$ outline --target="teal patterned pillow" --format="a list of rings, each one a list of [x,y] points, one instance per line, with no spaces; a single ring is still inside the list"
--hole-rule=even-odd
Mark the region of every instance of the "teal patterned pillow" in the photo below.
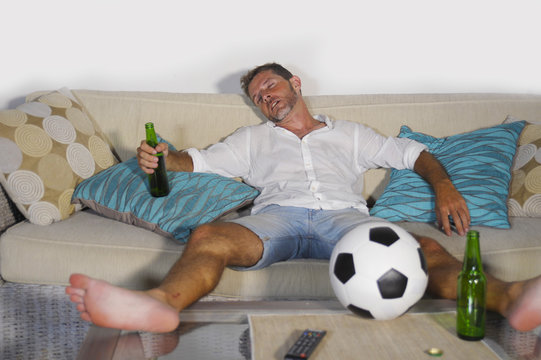
[[[455,186],[465,199],[470,210],[471,224],[499,228],[509,228],[507,200],[511,175],[511,166],[517,145],[517,141],[524,126],[525,122],[517,122],[477,130],[444,138],[437,138],[413,131],[406,126],[402,126],[399,137],[412,139],[427,145],[428,149],[443,165]],[[392,169],[390,182],[370,212],[372,216],[383,218],[391,221],[436,222],[434,195],[431,186],[412,170],[398,170]]]
[[[169,235],[182,242],[187,241],[191,230],[199,225],[210,222],[227,212],[234,210],[251,202],[258,194],[257,190],[241,182],[214,174],[179,172],[168,172],[171,192],[168,196],[157,198],[152,197],[149,192],[147,176],[139,167],[135,157],[116,165],[80,183],[76,188],[72,198],[73,203],[83,204],[103,215],[119,221],[145,228],[164,235]]]

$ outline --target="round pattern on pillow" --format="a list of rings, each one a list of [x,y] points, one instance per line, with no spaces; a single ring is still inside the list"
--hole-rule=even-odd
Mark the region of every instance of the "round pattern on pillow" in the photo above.
[[[537,147],[533,144],[528,144],[524,145],[521,145],[517,150],[514,161],[513,170],[517,170],[518,171],[532,159],[535,155],[537,151]]]
[[[534,142],[537,140],[541,139],[541,125],[537,124],[528,124],[524,129],[518,142],[519,145],[529,144]]]
[[[16,170],[21,166],[23,158],[23,154],[15,142],[7,138],[0,137],[0,154],[3,154],[0,158],[0,173],[6,173],[8,174]]]
[[[60,212],[61,216],[61,218],[67,218],[70,214],[74,212],[75,205],[71,204],[71,201],[74,190],[72,189],[67,189],[59,196],[58,203],[58,208]]]
[[[69,144],[74,142],[76,138],[76,131],[73,125],[65,118],[57,115],[53,115],[48,117],[43,120],[43,127],[47,134],[53,139],[63,144]]]
[[[37,202],[30,205],[28,210],[29,220],[33,223],[41,225],[48,225],[56,221],[62,220],[60,212],[58,208],[52,204],[48,202]]]
[[[23,104],[12,110],[0,111],[0,177],[0,182],[23,215],[35,224],[44,225],[67,218],[81,206],[71,205],[71,197],[76,186],[82,181],[110,167],[118,162],[103,134],[97,129],[85,110],[68,89],[63,89],[41,96],[33,101]]]
[[[97,165],[103,169],[107,169],[113,165],[115,160],[108,146],[102,139],[94,135],[89,138],[88,147]]]
[[[536,214],[539,214],[541,207],[541,194],[535,194],[527,199],[524,204],[523,208],[525,212],[528,216],[537,217]]]
[[[28,103],[24,103],[17,107],[17,110],[19,110],[29,115],[34,117],[43,118],[51,115],[52,111],[51,107],[46,104],[45,104],[38,102],[32,102]]]
[[[74,143],[69,145],[66,152],[66,157],[68,162],[75,173],[84,179],[85,179],[93,175],[95,168],[95,163],[91,153],[86,147],[78,143]]]
[[[515,199],[511,198],[508,201],[507,206],[508,204],[508,210],[509,216],[520,216],[518,215],[512,215],[515,214],[519,214],[523,212],[522,209],[522,207]]]
[[[41,178],[35,172],[24,170],[19,170],[10,174],[7,181],[7,184],[11,190],[15,200],[24,204],[31,204],[40,200],[44,194],[44,185]]]
[[[541,194],[541,165],[536,167],[527,174],[524,180],[524,185],[527,190],[533,193],[537,194]]]
[[[26,124],[19,127],[15,130],[15,141],[16,143],[23,153],[32,157],[40,157],[48,154],[51,150],[53,145],[52,140],[42,128],[34,125]]]
[[[1,123],[7,126],[15,127],[19,126],[23,124],[27,121],[27,116],[24,112],[17,110],[9,110],[1,112],[0,113],[0,123]]]
[[[510,216],[541,217],[541,124],[528,123],[524,128],[518,141],[518,148],[514,160],[508,204],[508,212]],[[510,117],[505,122],[518,121]]]

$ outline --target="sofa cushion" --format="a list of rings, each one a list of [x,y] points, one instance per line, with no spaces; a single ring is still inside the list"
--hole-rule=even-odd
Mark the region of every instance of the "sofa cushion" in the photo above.
[[[510,228],[506,205],[511,175],[510,170],[518,138],[525,124],[524,122],[515,122],[442,138],[436,138],[425,134],[414,132],[407,126],[402,126],[399,137],[409,138],[427,145],[429,150],[443,165],[457,189],[461,192],[469,207],[471,218],[471,225],[480,225],[498,228]],[[393,221],[436,222],[434,193],[429,184],[412,170],[393,170],[389,184],[371,211],[371,215]]]
[[[541,221],[526,217],[512,217],[508,219],[512,230],[480,226],[473,226],[470,230],[477,230],[480,235],[480,245],[484,270],[494,276],[505,281],[523,280],[535,277],[541,274],[541,263],[538,259],[541,255],[541,243],[538,238],[541,230]],[[437,240],[447,251],[460,261],[464,259],[465,237],[453,232],[452,236],[447,236],[433,224],[414,222],[399,222],[398,224],[410,233],[430,237]]]
[[[147,289],[158,285],[181,255],[184,248],[183,244],[144,229],[119,222],[99,215],[89,208],[75,214],[66,220],[44,227],[25,222],[13,226],[2,235],[0,243],[0,272],[6,281],[14,282],[67,285],[71,273],[83,273],[130,289]],[[279,298],[327,298],[334,297],[328,276],[328,261],[300,259],[275,264],[265,269],[256,271],[238,271],[226,268],[218,286],[212,291],[213,295],[240,297],[244,299]]]
[[[163,235],[169,235],[180,241],[186,241],[192,229],[201,224],[210,222],[226,213],[250,203],[259,194],[257,190],[239,181],[213,174],[178,172],[168,172],[170,187],[169,195],[157,198],[150,195],[147,175],[139,168],[136,157],[116,165],[84,181],[76,187],[72,202],[85,205],[105,216],[119,221],[145,228]]]
[[[23,222],[10,227],[0,238],[0,272],[6,281],[16,282],[67,285],[70,274],[77,272],[108,281],[114,284],[135,289],[147,289],[158,284],[181,255],[185,245],[144,229],[103,217],[88,209],[76,213],[68,219],[45,227]],[[334,296],[330,285],[328,261],[311,259],[280,262],[267,268],[255,271],[238,271],[226,269],[219,284],[212,294],[226,296],[237,296],[245,299],[256,298],[294,298],[309,299]],[[541,274],[541,246],[538,235],[541,231],[541,222],[525,217],[511,217],[512,231],[490,228],[474,228],[480,231],[484,269],[502,280],[521,280]],[[408,231],[433,237],[459,259],[463,258],[465,240],[457,234],[448,237],[431,224],[421,223],[399,223]]]
[[[509,216],[518,216],[541,217],[541,123],[527,123],[518,141],[519,146],[514,161],[512,169],[512,178],[508,203],[509,211]],[[513,117],[508,117],[504,123],[520,121]]]
[[[95,126],[85,109],[67,88],[43,95],[31,102],[25,103],[15,109],[0,112],[0,151],[3,155],[0,159],[0,182],[23,215],[35,224],[45,225],[68,218],[76,209],[70,202],[75,186],[81,181],[115,164],[117,161],[105,137]]]

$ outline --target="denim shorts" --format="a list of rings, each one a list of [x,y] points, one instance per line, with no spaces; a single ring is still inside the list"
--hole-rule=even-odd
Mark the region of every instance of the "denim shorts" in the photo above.
[[[258,235],[262,241],[264,246],[262,257],[253,267],[231,267],[236,270],[254,270],[266,267],[276,262],[300,258],[329,259],[336,243],[348,232],[362,223],[377,220],[352,208],[337,210],[321,210],[296,207],[287,207],[276,205],[269,205],[261,210],[256,214],[227,221],[242,225]]]

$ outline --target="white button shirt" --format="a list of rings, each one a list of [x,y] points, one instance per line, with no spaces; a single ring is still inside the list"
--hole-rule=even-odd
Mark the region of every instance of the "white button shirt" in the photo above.
[[[270,204],[318,209],[335,210],[353,207],[368,215],[366,202],[362,195],[363,183],[363,174],[369,169],[380,167],[402,169],[412,169],[421,151],[427,149],[424,145],[409,139],[386,137],[361,124],[347,121],[334,121],[325,116],[319,115],[315,119],[325,122],[326,126],[311,132],[301,139],[291,132],[270,122],[263,124],[240,128],[222,142],[212,145],[207,150],[187,149],[194,163],[194,172],[216,173],[228,177],[240,177],[248,184],[258,189],[261,193],[254,201],[253,213]]]

